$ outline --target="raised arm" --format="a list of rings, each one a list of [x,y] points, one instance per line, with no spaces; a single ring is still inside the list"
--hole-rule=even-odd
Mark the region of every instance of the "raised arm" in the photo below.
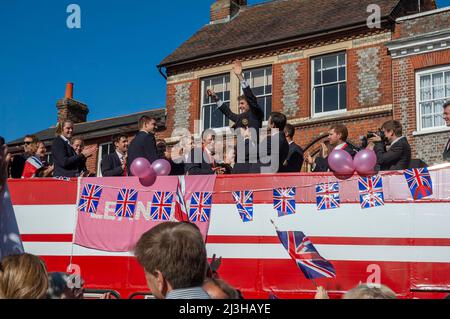
[[[233,67],[233,71],[239,80],[243,91],[249,105],[253,112],[255,112],[263,115],[263,111],[258,104],[256,96],[253,93],[249,85],[245,80],[244,76],[243,75],[243,70],[242,63],[238,60],[237,59],[234,63]]]
[[[219,110],[230,120],[236,123],[239,119],[239,115],[231,111],[229,107],[224,103],[219,98],[216,93],[212,90],[208,89],[207,91],[207,95],[211,97],[213,101],[217,104]]]

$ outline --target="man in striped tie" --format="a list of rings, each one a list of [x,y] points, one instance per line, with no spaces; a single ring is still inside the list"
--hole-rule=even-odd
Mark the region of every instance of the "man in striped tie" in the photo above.
[[[444,104],[444,112],[443,116],[447,126],[450,127],[450,101],[449,101]],[[450,139],[449,139],[444,150],[443,156],[444,160],[445,161],[450,162]]]

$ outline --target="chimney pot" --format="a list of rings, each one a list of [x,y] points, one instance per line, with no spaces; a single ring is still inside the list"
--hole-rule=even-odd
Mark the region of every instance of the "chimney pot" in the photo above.
[[[73,99],[73,83],[69,82],[68,84],[67,82],[66,89],[65,98],[68,99]]]

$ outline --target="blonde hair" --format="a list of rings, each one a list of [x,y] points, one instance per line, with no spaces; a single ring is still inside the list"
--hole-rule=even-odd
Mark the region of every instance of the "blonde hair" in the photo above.
[[[56,136],[58,136],[62,135],[65,124],[69,123],[73,125],[74,125],[74,122],[71,120],[66,119],[66,120],[61,121],[57,123],[56,128],[56,133],[55,131]]]
[[[371,287],[365,284],[361,284],[347,292],[342,299],[396,299],[395,292],[386,286],[382,285],[378,287]]]
[[[41,259],[36,256],[29,254],[7,256],[0,262],[0,299],[41,299],[45,298],[48,287],[48,276],[45,264]]]

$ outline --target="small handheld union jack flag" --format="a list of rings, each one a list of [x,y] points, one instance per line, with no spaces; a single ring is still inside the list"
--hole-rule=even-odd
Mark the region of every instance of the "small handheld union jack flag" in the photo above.
[[[317,206],[318,210],[324,210],[335,209],[340,207],[339,183],[328,183],[318,184],[316,187],[316,196]]]
[[[412,195],[415,200],[419,200],[432,195],[433,194],[433,190],[431,177],[428,168],[420,168],[416,169],[408,169],[403,172]]]
[[[308,238],[303,232],[293,231],[277,231],[278,237],[286,250],[287,250],[290,256],[296,263],[307,279],[313,280],[319,278],[336,278],[336,273],[332,264],[321,256]]]
[[[81,212],[94,214],[97,210],[98,205],[102,192],[103,188],[100,186],[90,184],[86,184],[83,189],[82,194],[81,194],[78,206],[78,210]]]
[[[290,188],[284,188],[274,189],[273,191],[274,209],[278,211],[279,218],[280,217],[297,213],[296,212],[296,204],[295,200],[296,190],[295,186]]]
[[[152,204],[151,208],[150,217],[151,220],[166,221],[170,220],[170,217],[172,208],[172,204],[174,195],[173,192],[155,192],[153,196]]]
[[[237,192],[233,192],[233,197],[237,206],[237,208],[243,222],[248,222],[253,221],[253,191],[239,191]]]
[[[175,196],[175,207],[173,215],[173,219],[174,221],[183,222],[189,221],[187,210],[187,207],[185,199],[185,177],[183,176],[178,176],[178,180],[177,190]]]
[[[133,218],[134,216],[135,208],[137,200],[138,194],[137,190],[131,189],[120,189],[119,192],[116,204],[115,213],[116,216],[118,217]]]
[[[189,221],[194,222],[209,222],[212,204],[212,193],[208,192],[197,192],[192,194],[190,203],[189,216]]]
[[[384,195],[383,191],[382,178],[380,175],[377,175],[372,177],[360,177],[358,183],[359,184],[360,202],[362,209],[366,209],[385,205],[384,204]]]

